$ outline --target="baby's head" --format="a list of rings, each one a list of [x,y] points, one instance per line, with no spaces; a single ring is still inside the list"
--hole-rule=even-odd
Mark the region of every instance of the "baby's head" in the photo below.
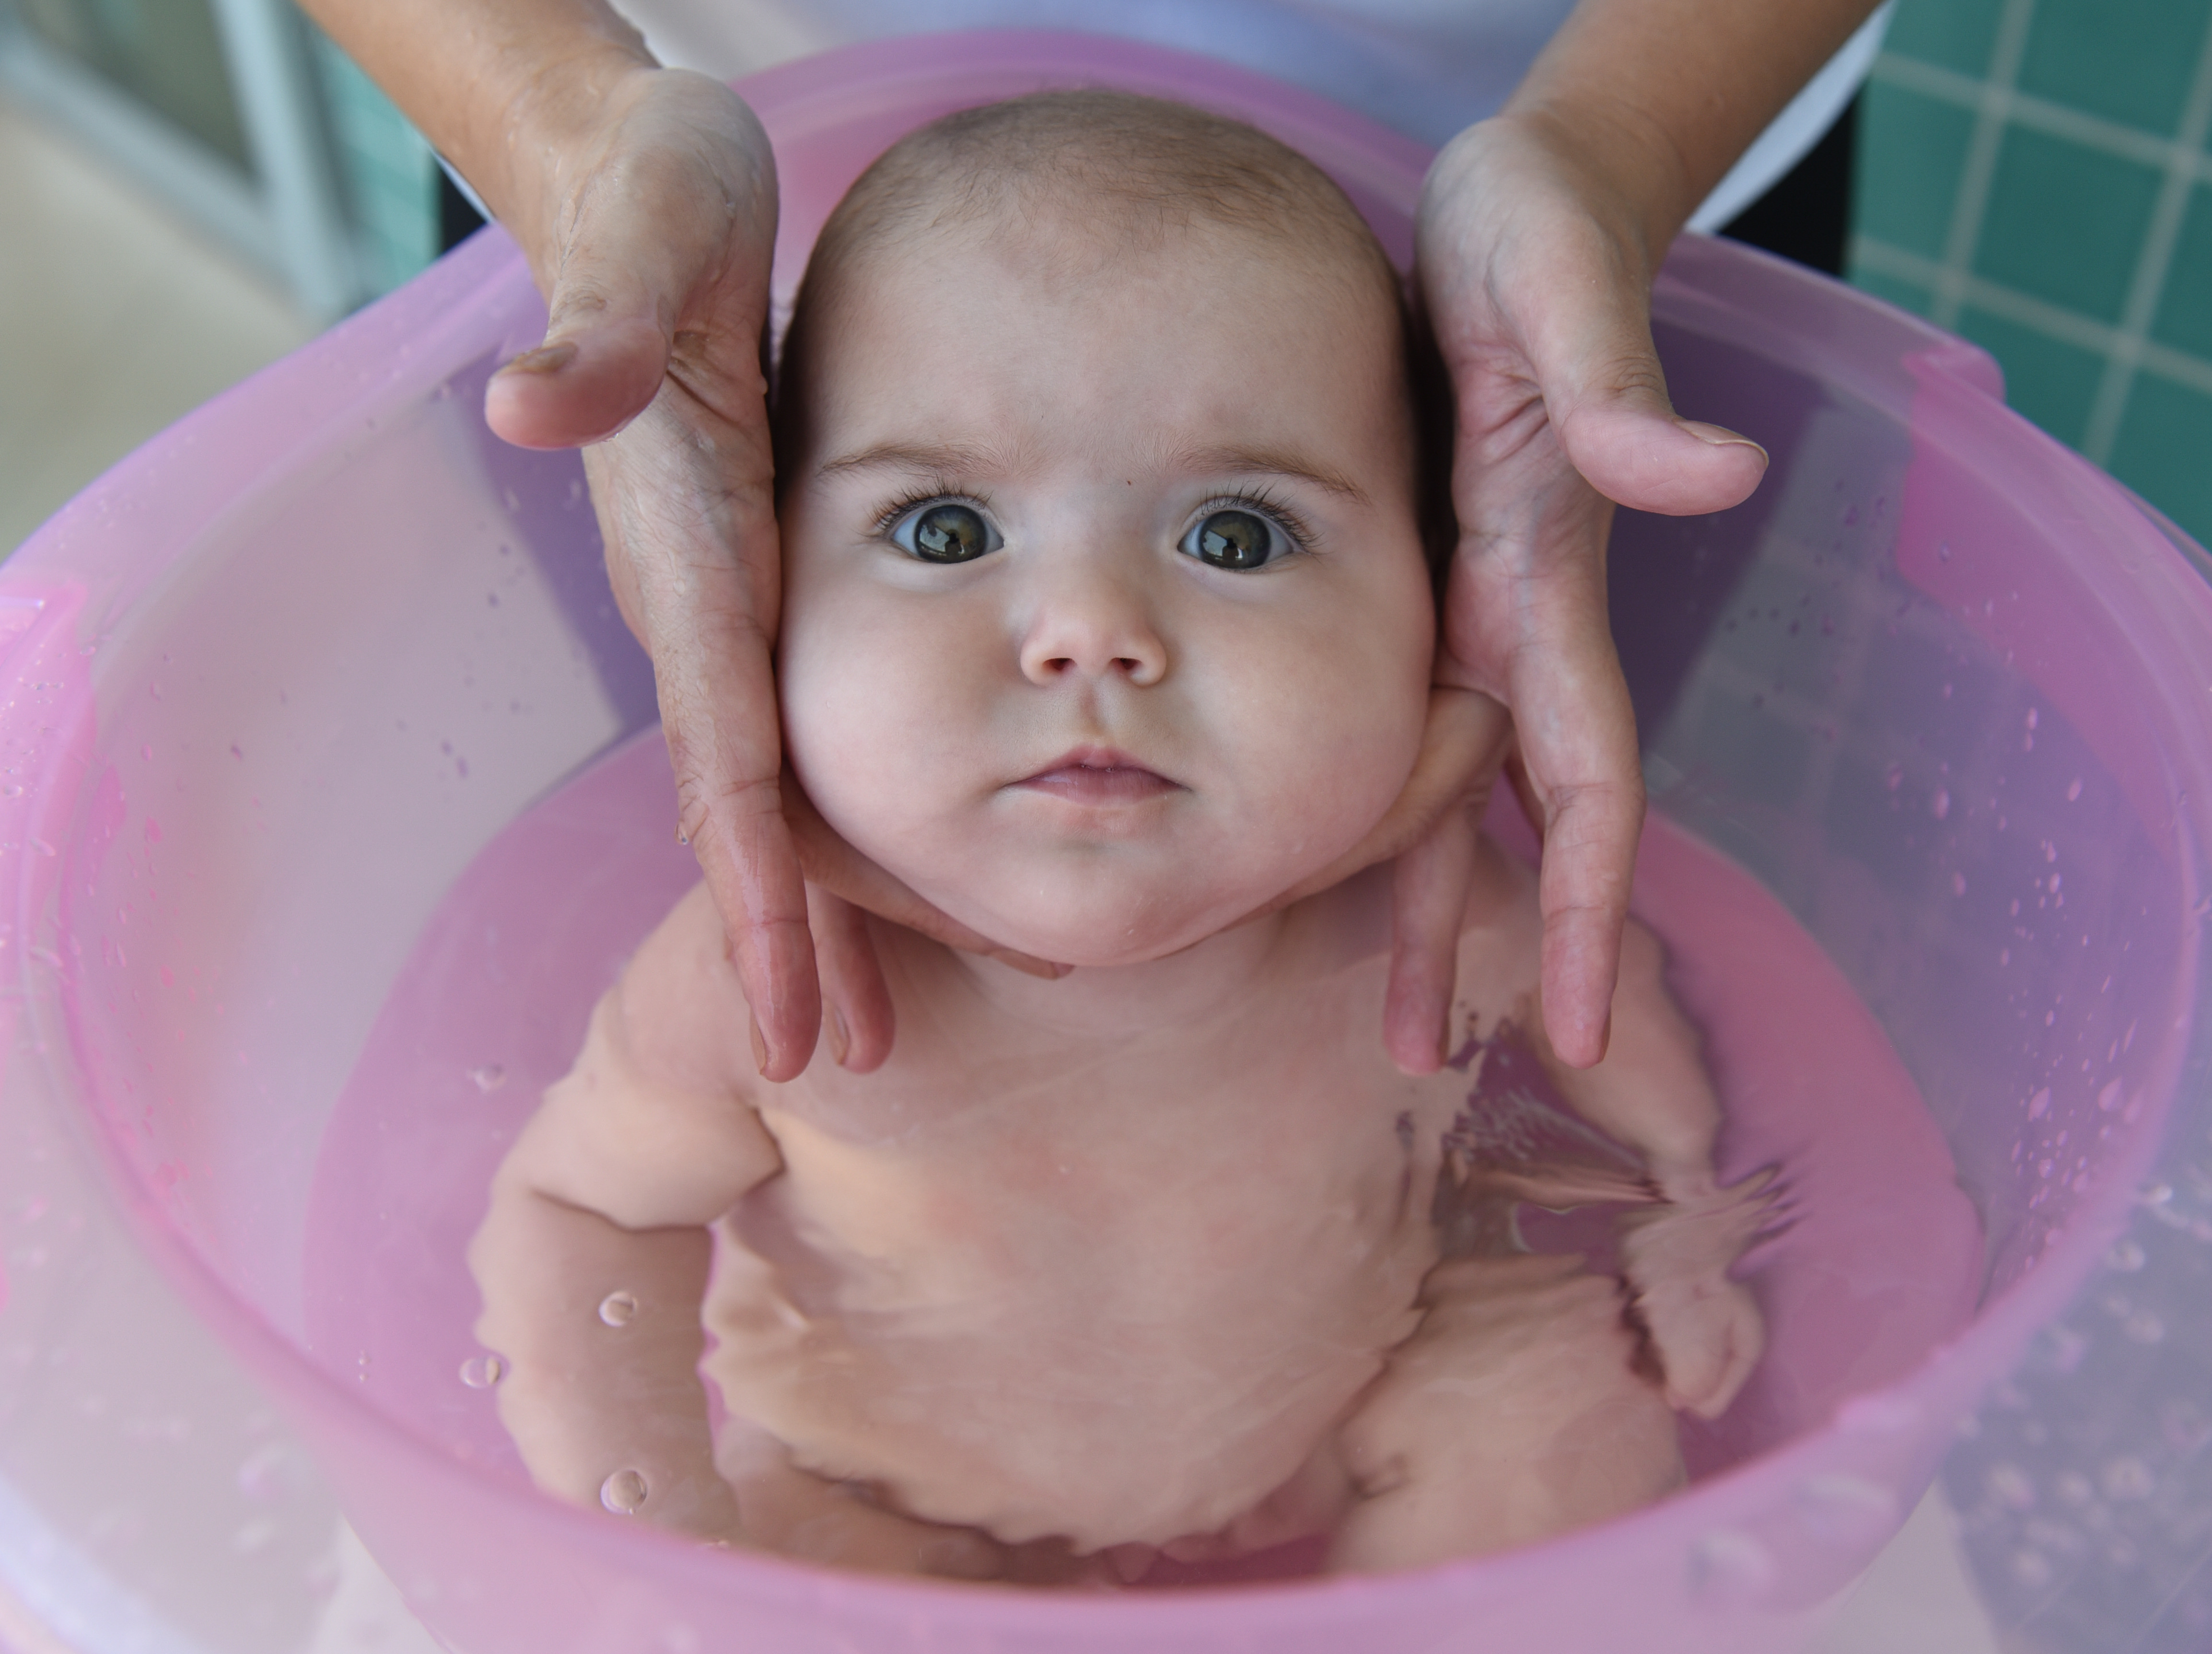
[[[856,183],[821,234],[787,340],[777,411],[786,586],[778,665],[790,761],[822,814],[846,839],[947,913],[1005,946],[1079,965],[1160,958],[1210,935],[1328,867],[1377,823],[1407,780],[1421,738],[1434,630],[1403,307],[1390,264],[1352,204],[1310,162],[1254,130],[1185,107],[1115,93],[1050,94],[952,116],[902,141]]]

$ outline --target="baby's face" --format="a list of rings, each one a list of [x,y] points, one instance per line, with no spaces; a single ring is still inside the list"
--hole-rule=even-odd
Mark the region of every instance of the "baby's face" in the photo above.
[[[889,249],[847,277],[842,300],[816,328],[783,523],[787,586],[778,666],[790,758],[811,798],[844,838],[947,913],[1003,945],[1073,964],[1124,964],[1164,956],[1226,927],[1329,864],[1376,823],[1409,775],[1421,734],[1434,634],[1394,313],[1377,293],[1244,234],[1200,223],[1148,251],[1096,257],[1079,232],[955,222]]]

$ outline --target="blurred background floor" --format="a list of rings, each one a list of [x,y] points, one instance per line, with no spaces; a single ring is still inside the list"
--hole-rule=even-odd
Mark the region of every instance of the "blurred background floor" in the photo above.
[[[204,401],[312,337],[318,329],[272,282],[172,216],[159,202],[69,141],[3,101],[0,107],[0,552],[12,548],[112,463]]]

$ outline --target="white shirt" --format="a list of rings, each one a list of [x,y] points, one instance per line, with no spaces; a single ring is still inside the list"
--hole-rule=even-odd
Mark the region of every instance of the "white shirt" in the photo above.
[[[731,78],[852,40],[969,27],[1072,28],[1129,38],[1224,58],[1332,98],[1402,133],[1435,146],[1500,107],[1570,10],[1573,0],[617,0],[663,61]],[[1693,228],[1716,229],[1765,192],[1827,130],[1867,74],[1888,21],[1886,3],[1771,125],[1691,220]]]

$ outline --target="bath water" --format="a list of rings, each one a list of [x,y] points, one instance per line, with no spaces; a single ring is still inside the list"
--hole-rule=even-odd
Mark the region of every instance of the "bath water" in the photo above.
[[[325,1133],[311,1194],[306,1258],[307,1325],[311,1352],[374,1404],[486,1475],[528,1482],[495,1408],[502,1359],[472,1337],[480,1302],[464,1253],[486,1209],[489,1178],[548,1085],[569,1068],[592,1007],[635,948],[698,876],[692,855],[672,839],[672,793],[659,732],[647,731],[560,788],[499,834],[453,887],[397,982]],[[1784,1219],[1741,1263],[1767,1319],[1767,1353],[1732,1408],[1717,1421],[1682,1420],[1683,1450],[1692,1479],[1707,1477],[1827,1421],[1844,1400],[1899,1378],[1968,1321],[1983,1278],[1982,1229],[1942,1139],[1888,1041],[1818,947],[1747,873],[1656,818],[1643,838],[1635,909],[1668,947],[1670,986],[1706,1039],[1705,1056],[1728,1116],[1717,1159],[1723,1183],[1776,1169]],[[1534,841],[1510,801],[1492,814],[1492,830],[1523,855]],[[1530,1213],[1523,1231],[1543,1250],[1552,1219]],[[1571,1219],[1550,1235],[1571,1242]]]

